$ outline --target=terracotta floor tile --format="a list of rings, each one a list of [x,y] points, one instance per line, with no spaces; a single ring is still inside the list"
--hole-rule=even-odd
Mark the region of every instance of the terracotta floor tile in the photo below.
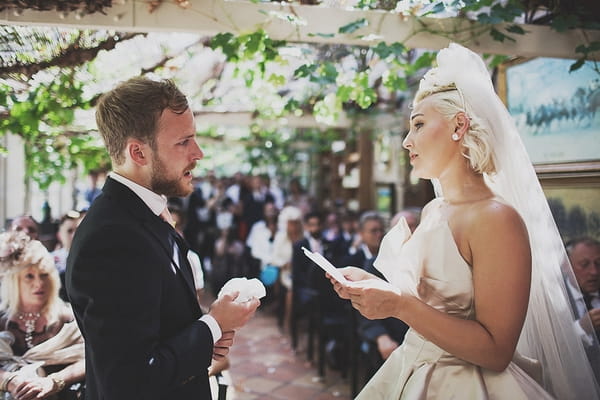
[[[260,310],[250,322],[236,333],[234,343],[229,355],[231,365],[228,371],[232,381],[226,400],[351,400],[349,380],[342,378],[339,372],[327,369],[325,379],[319,378],[315,362],[308,362],[306,353],[307,337],[302,333],[299,338],[299,345],[296,353],[292,349],[289,335],[281,332],[274,313]]]
[[[273,391],[272,395],[280,399],[291,400],[301,400],[312,399],[319,395],[320,391],[318,389],[297,385],[285,385]]]

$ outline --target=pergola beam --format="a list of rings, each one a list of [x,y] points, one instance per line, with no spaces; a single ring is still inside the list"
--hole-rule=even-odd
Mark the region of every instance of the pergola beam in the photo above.
[[[149,13],[147,1],[124,0],[123,4],[117,4],[107,10],[107,14],[80,15],[76,13],[62,14],[55,11],[7,10],[0,14],[0,24],[67,26],[82,28],[104,28],[122,31],[182,31],[210,35],[222,32],[243,33],[262,28],[274,39],[283,39],[294,42],[334,43],[352,45],[367,45],[381,41],[389,43],[401,42],[412,48],[440,49],[455,41],[465,44],[476,52],[532,57],[539,56],[576,59],[575,46],[600,40],[600,31],[580,30],[559,33],[546,26],[530,25],[519,25],[528,33],[524,35],[513,35],[517,40],[494,41],[480,23],[459,18],[438,19],[434,18],[406,18],[399,14],[380,10],[355,10],[284,3],[256,3],[240,0],[189,0],[190,7],[184,9],[171,2],[166,2],[153,12]],[[338,28],[364,18],[369,23],[351,34],[338,34]],[[477,37],[471,33],[478,31],[486,31]]]

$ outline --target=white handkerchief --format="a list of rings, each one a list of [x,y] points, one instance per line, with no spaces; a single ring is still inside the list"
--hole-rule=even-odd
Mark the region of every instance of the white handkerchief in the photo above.
[[[266,290],[261,281],[255,278],[249,280],[244,277],[239,278],[232,278],[223,286],[219,292],[217,297],[235,292],[239,292],[238,296],[235,300],[236,303],[242,303],[254,298],[260,299],[266,295]]]
[[[341,283],[345,285],[350,283],[336,267],[328,261],[325,257],[318,253],[312,252],[304,247],[302,249],[307,257],[313,261],[336,280]]]

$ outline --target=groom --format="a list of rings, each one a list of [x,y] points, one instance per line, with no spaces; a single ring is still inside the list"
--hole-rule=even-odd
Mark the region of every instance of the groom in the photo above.
[[[86,399],[132,400],[175,399],[211,399],[207,370],[212,358],[219,359],[227,354],[232,343],[234,330],[244,325],[254,313],[259,304],[258,300],[237,304],[232,296],[224,296],[213,303],[208,313],[203,315],[197,302],[192,273],[187,257],[187,244],[172,228],[166,196],[186,196],[192,192],[192,170],[203,155],[195,140],[194,118],[185,97],[170,81],[153,81],[143,78],[135,78],[121,84],[101,98],[97,106],[96,121],[112,161],[113,169],[99,197],[94,201],[76,233],[68,259],[66,285],[76,318],[85,339],[86,377]]]

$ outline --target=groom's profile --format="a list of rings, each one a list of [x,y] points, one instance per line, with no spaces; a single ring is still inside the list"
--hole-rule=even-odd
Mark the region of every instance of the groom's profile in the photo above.
[[[195,140],[195,128],[193,114],[184,95],[170,80],[154,81],[143,78],[132,78],[100,97],[96,112],[96,121],[112,161],[113,170],[109,175],[100,195],[91,205],[74,238],[67,264],[66,288],[85,341],[86,375],[86,399],[129,399],[211,399],[207,370],[212,358],[219,359],[226,355],[233,341],[234,330],[244,325],[254,313],[259,304],[257,299],[235,304],[233,296],[225,295],[215,301],[207,314],[203,314],[198,304],[185,241],[174,230],[167,207],[167,196],[186,196],[192,192],[192,170],[203,155]]]

